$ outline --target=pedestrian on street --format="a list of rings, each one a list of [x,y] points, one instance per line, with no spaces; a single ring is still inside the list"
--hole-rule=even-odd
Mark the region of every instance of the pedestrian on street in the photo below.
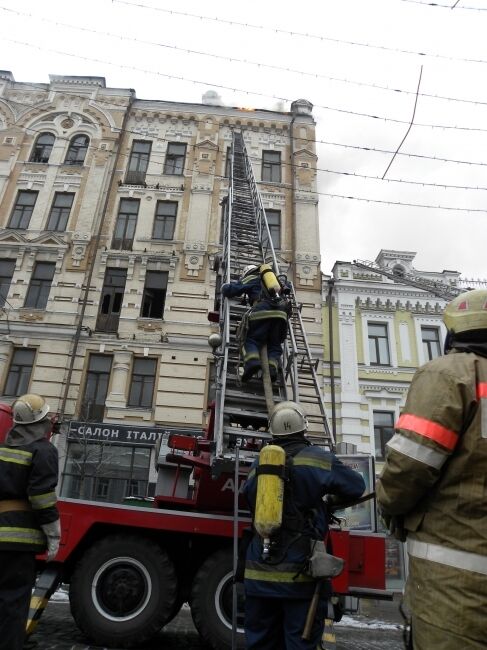
[[[459,295],[446,306],[443,320],[448,331],[445,346],[446,356],[432,360],[417,371],[410,386],[405,407],[396,424],[396,433],[389,442],[386,462],[377,485],[377,500],[390,530],[403,531],[409,556],[409,573],[406,588],[406,601],[412,613],[412,647],[416,650],[478,650],[487,648],[487,290],[473,290]]]
[[[271,540],[270,554],[263,557],[263,539],[255,532],[247,549],[244,580],[245,594],[245,636],[248,650],[316,650],[320,643],[330,590],[330,580],[321,580],[318,607],[313,621],[309,640],[302,640],[306,619],[317,581],[306,572],[314,540],[325,540],[328,529],[328,511],[323,496],[334,495],[347,500],[360,497],[366,488],[362,476],[346,466],[332,453],[310,443],[305,436],[308,424],[301,407],[292,401],[276,406],[270,417],[269,430],[273,437],[271,444],[279,446],[285,451],[288,473],[284,489],[284,502],[281,527],[276,537]],[[259,463],[258,458],[251,469],[243,490],[254,520],[258,485]]]
[[[245,382],[261,370],[260,349],[267,344],[267,350],[270,376],[273,382],[277,379],[282,353],[282,345],[287,335],[289,303],[284,300],[281,295],[270,295],[261,276],[261,268],[254,264],[244,267],[241,278],[237,281],[222,285],[222,296],[232,298],[247,295],[251,308],[244,318],[245,325],[241,345],[241,350],[244,366],[242,381]],[[287,282],[281,288],[281,293],[289,292],[290,286]]]
[[[0,449],[0,650],[19,650],[23,648],[31,594],[36,575],[36,554],[44,552],[47,545],[47,561],[53,560],[58,551],[60,536],[60,526],[55,493],[58,477],[58,452],[46,437],[52,431],[52,422],[48,417],[49,407],[41,396],[33,394],[20,396],[13,404],[13,425]]]

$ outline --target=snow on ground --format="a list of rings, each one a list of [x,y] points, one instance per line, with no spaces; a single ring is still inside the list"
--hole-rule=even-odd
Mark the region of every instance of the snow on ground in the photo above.
[[[339,623],[334,624],[338,626],[372,629],[396,630],[401,629],[401,625],[386,622],[375,619],[370,619],[366,617],[358,615],[352,616],[344,615]]]
[[[400,625],[366,617],[361,615],[356,615],[352,616],[348,615],[344,615],[340,623],[334,624],[338,626],[368,629],[389,630],[395,630],[402,629]],[[53,602],[69,602],[68,589],[66,585],[62,585],[58,589],[52,596],[50,600]],[[182,608],[189,610],[189,606],[186,602]]]

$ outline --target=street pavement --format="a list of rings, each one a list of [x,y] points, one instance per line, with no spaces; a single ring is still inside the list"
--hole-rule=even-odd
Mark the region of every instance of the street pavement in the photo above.
[[[341,624],[335,626],[338,650],[403,650],[402,633],[399,626],[400,620],[396,611],[397,603],[377,603],[367,606],[367,615],[346,616]],[[25,645],[25,650],[102,650],[89,645],[88,641],[77,628],[71,615],[68,601],[50,602],[39,623],[36,631]],[[201,641],[193,625],[189,609],[184,607],[178,616],[149,644],[135,650],[207,650],[207,646]]]

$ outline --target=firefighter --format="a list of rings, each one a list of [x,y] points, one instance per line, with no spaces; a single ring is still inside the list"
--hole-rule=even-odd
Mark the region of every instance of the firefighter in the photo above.
[[[271,444],[283,448],[285,452],[287,472],[284,491],[282,521],[279,533],[271,541],[270,552],[266,555],[262,538],[255,532],[247,548],[244,579],[245,593],[245,631],[248,650],[315,650],[319,647],[330,589],[330,580],[322,580],[320,597],[309,640],[302,640],[308,610],[316,587],[316,581],[305,572],[313,540],[323,540],[327,533],[327,507],[323,497],[330,494],[349,499],[359,498],[365,487],[363,477],[344,465],[335,455],[311,444],[305,436],[308,426],[306,418],[300,406],[293,402],[286,402],[283,406],[274,409],[269,420],[269,430],[273,437]],[[259,469],[258,458],[251,469],[243,489],[255,524]]]
[[[448,304],[444,313],[444,322],[448,332],[445,345],[446,355],[430,361],[417,371],[410,386],[405,407],[396,424],[396,433],[388,443],[387,459],[377,486],[377,498],[385,520],[392,530],[403,531],[403,539],[407,537],[409,572],[406,588],[406,600],[412,615],[412,647],[416,650],[439,648],[443,650],[473,650],[487,647],[487,319],[487,289],[464,292]]]
[[[222,285],[222,293],[224,297],[231,298],[247,295],[251,308],[244,318],[245,325],[242,334],[241,350],[244,366],[242,381],[246,382],[261,370],[260,350],[265,343],[267,347],[270,374],[272,382],[277,379],[280,361],[282,354],[282,345],[287,336],[288,313],[288,304],[277,295],[270,295],[267,289],[261,273],[261,267],[252,264],[245,267],[239,281]],[[289,285],[285,284],[283,288],[284,293],[289,291]]]
[[[24,645],[25,631],[31,594],[35,581],[36,572],[35,555],[44,552],[47,545],[47,561],[53,560],[59,548],[60,528],[55,489],[58,477],[58,451],[46,438],[53,426],[48,416],[49,407],[41,396],[33,394],[20,396],[13,404],[13,425],[0,449],[0,650],[20,650]]]

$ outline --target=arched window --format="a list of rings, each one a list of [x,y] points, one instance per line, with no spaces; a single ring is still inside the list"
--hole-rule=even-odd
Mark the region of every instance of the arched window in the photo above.
[[[398,264],[396,264],[393,268],[393,274],[398,277],[403,278],[405,275],[405,271],[404,267]]]
[[[49,159],[55,139],[54,135],[46,132],[39,135],[33,148],[29,162],[44,163],[48,163]]]
[[[65,164],[70,165],[82,165],[85,159],[87,151],[89,144],[89,137],[85,135],[77,135],[72,138],[69,146],[65,161]]]

